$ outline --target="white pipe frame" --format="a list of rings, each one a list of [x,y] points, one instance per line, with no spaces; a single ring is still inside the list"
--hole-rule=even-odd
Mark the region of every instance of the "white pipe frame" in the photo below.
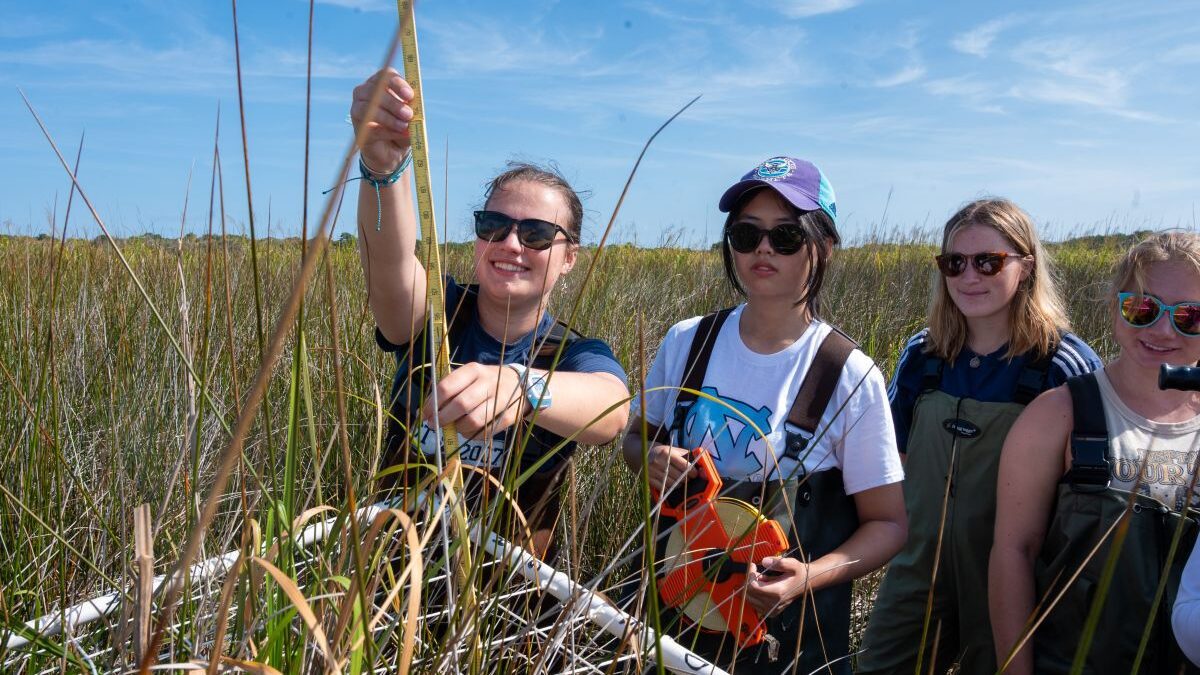
[[[573,604],[582,608],[587,619],[602,630],[619,639],[626,638],[632,631],[641,634],[648,644],[659,643],[664,667],[675,673],[686,675],[729,675],[725,671],[699,656],[665,634],[656,637],[654,629],[629,614],[601,595],[574,581],[545,562],[536,558],[523,548],[513,545],[492,532],[483,532],[477,525],[471,532],[472,539],[497,560],[505,560],[524,578],[568,606]],[[68,632],[113,613],[120,606],[123,593],[111,592],[25,623],[26,633],[45,638]],[[189,569],[188,577],[194,581],[207,581],[230,570],[241,555],[241,551],[231,551],[196,564]],[[324,540],[333,530],[338,518],[334,517],[306,527],[295,540],[299,547],[305,548]],[[370,522],[376,515],[391,507],[387,501],[360,508],[356,515],[361,521]],[[34,641],[30,638],[16,634],[8,636],[6,651],[24,648]],[[152,580],[155,594],[168,580],[168,575],[158,575]]]

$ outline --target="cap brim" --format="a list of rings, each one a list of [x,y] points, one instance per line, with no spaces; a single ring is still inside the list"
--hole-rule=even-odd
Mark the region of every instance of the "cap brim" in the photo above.
[[[730,187],[722,196],[718,205],[721,212],[728,213],[742,196],[749,190],[760,187],[770,187],[796,208],[804,211],[821,210],[821,206],[815,198],[782,182],[774,182],[758,179],[748,179],[739,182]]]

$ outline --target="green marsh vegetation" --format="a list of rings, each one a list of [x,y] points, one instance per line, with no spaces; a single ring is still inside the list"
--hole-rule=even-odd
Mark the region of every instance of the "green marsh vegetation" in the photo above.
[[[157,663],[259,672],[561,672],[579,663],[606,664],[600,672],[637,672],[627,658],[649,650],[632,639],[599,641],[583,620],[548,613],[515,576],[472,569],[468,576],[481,591],[471,611],[463,611],[446,573],[466,537],[431,515],[385,511],[361,523],[350,515],[370,502],[379,472],[384,410],[395,363],[376,348],[353,237],[335,242],[264,239],[220,234],[226,231],[219,169],[210,188],[207,237],[58,240],[54,237],[0,237],[0,437],[0,638],[0,670],[20,672],[123,672]],[[613,246],[600,253],[591,248],[555,294],[555,314],[574,317],[577,330],[607,340],[627,368],[634,391],[665,329],[676,321],[734,303],[714,251]],[[934,249],[918,234],[869,240],[837,254],[824,292],[826,316],[856,338],[887,374],[905,339],[922,324]],[[638,527],[648,520],[638,486],[610,447],[582,448],[565,485],[557,569],[600,590],[641,577]],[[1118,236],[1055,246],[1078,331],[1104,354],[1107,315],[1099,301],[1111,261],[1127,244]],[[115,594],[116,612],[94,623],[43,638],[23,629],[24,622],[106,593]],[[230,552],[241,553],[230,569],[138,596],[139,581]],[[446,270],[461,280],[471,279],[471,245],[447,245]],[[864,627],[876,577],[858,583],[857,629]],[[305,527],[333,518],[322,541],[303,546],[297,539]],[[152,526],[134,526],[138,505],[146,505]],[[15,635],[33,644],[18,651],[5,646]],[[66,229],[54,215],[51,232]]]
[[[162,318],[161,326],[108,242],[0,236],[0,437],[5,440],[0,479],[0,632],[101,593],[132,588],[134,506],[150,504],[156,575],[172,569],[211,489],[217,456],[230,442],[230,430],[260,365],[263,331],[275,322],[301,264],[301,241],[222,239],[219,235],[175,240],[141,236],[117,242]],[[376,348],[354,241],[345,237],[327,248],[305,296],[303,313],[287,334],[269,386],[195,561],[241,548],[278,568],[279,578],[263,564],[241,564],[223,588],[222,577],[185,593],[158,660],[210,662],[214,653],[291,673],[336,666],[346,672],[397,664],[406,643],[426,660],[466,633],[456,629],[413,636],[401,626],[409,592],[403,570],[414,558],[397,536],[374,539],[363,525],[361,556],[331,542],[305,552],[289,541],[288,532],[347,511],[351,487],[358,507],[371,503],[372,479],[380,470],[381,401],[387,398],[395,363]],[[593,248],[555,296],[560,317],[582,292],[577,329],[608,341],[629,372],[632,390],[643,374],[639,345],[651,352],[672,322],[737,302],[724,283],[718,255],[711,251],[615,246],[606,248],[586,289],[580,288]],[[922,325],[935,251],[929,243],[868,241],[837,252],[824,292],[826,317],[855,337],[888,376],[905,339]],[[637,572],[637,556],[621,546],[644,520],[637,486],[610,446],[582,449],[566,486],[558,568],[604,589]],[[1129,239],[1113,235],[1051,245],[1077,332],[1107,359],[1112,353],[1103,298],[1111,262]],[[27,667],[85,668],[86,656],[118,642],[122,626],[110,619],[98,637],[46,638]],[[361,583],[368,598],[398,587],[391,616],[375,624],[353,590]],[[447,245],[446,270],[460,279],[471,278],[470,245]],[[487,660],[485,670],[539,663],[532,638],[512,648],[514,661]],[[855,614],[862,629],[877,576],[860,581]],[[120,647],[92,658],[99,670],[138,659]],[[502,632],[485,602],[473,630]],[[224,593],[219,609],[199,599]],[[385,549],[403,564],[380,562]]]

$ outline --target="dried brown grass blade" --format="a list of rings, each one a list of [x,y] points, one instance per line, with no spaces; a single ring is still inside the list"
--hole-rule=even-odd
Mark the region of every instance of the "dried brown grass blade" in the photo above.
[[[287,596],[305,623],[321,651],[329,670],[340,675],[341,671],[340,666],[334,658],[325,634],[319,623],[308,602],[295,583],[288,575],[268,561],[259,557],[251,557],[252,561],[270,574],[275,581]]]
[[[216,618],[216,622],[210,656],[211,660],[207,669],[207,675],[216,675],[220,660],[225,657],[218,655],[222,647],[227,629],[229,614],[229,609],[232,603],[233,592],[237,585],[245,557],[236,558],[223,583]]]

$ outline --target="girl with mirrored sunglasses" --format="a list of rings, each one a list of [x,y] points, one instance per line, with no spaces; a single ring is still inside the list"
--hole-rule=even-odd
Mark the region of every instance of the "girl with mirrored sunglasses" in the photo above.
[[[1051,273],[1048,257],[1027,214],[1011,201],[991,198],[974,201],[961,208],[945,224],[934,275],[928,326],[910,338],[901,353],[888,392],[899,445],[906,459],[904,493],[909,522],[909,541],[890,564],[873,607],[858,663],[858,673],[912,673],[916,671],[943,673],[955,662],[965,675],[996,672],[989,616],[987,572],[995,510],[997,469],[1005,436],[1024,406],[1043,391],[1101,365],[1093,350],[1069,330],[1069,323]]]
[[[577,444],[601,444],[611,441],[625,426],[628,412],[626,374],[605,342],[585,338],[557,322],[546,310],[558,280],[572,269],[577,259],[583,213],[579,196],[556,170],[515,162],[488,184],[483,207],[475,216],[474,283],[466,285],[447,275],[444,296],[452,372],[431,388],[429,373],[434,346],[427,340],[427,275],[417,254],[417,229],[410,176],[408,172],[412,89],[393,68],[379,71],[355,89],[350,113],[360,140],[360,169],[363,180],[358,203],[360,255],[379,346],[397,357],[384,466],[440,465],[437,427],[453,422],[460,434],[454,446],[462,461],[507,483],[533,532],[527,540],[520,531],[506,532],[541,556],[551,552],[558,513],[558,482]],[[401,488],[429,475],[416,470],[393,473],[384,487]],[[381,105],[371,110],[369,102],[378,85],[385,89]],[[533,476],[519,486],[511,480],[529,470]]]
[[[701,618],[695,607],[667,611],[661,624],[725,669],[737,673],[850,673],[849,636],[851,581],[883,565],[900,548],[906,532],[900,485],[903,475],[887,410],[884,378],[872,361],[821,316],[821,288],[834,246],[839,242],[833,192],[823,174],[808,161],[777,156],[756,167],[725,192],[718,207],[728,214],[720,248],[728,282],[746,301],[734,308],[680,322],[668,331],[649,370],[624,447],[624,457],[633,472],[646,472],[651,488],[665,494],[685,477],[696,478],[689,452],[700,447],[712,458],[728,497],[736,497],[780,523],[789,544],[785,555],[766,557],[746,567],[745,601],[764,618],[768,639],[743,647],[726,631],[729,617],[711,604]],[[800,390],[825,374],[832,377],[825,406],[814,411],[821,418],[810,436],[789,421]],[[670,526],[660,518],[657,561],[670,555]],[[828,340],[843,341],[845,361],[825,360],[820,353]],[[691,358],[696,341],[711,341],[708,359]],[[703,395],[685,396],[681,390],[692,376]],[[642,440],[642,417],[651,432]]]
[[[1033,402],[1015,423],[1004,446],[999,475],[999,499],[991,564],[991,608],[997,656],[1003,660],[1027,634],[1035,613],[1039,624],[1005,673],[1069,673],[1083,638],[1084,621],[1096,602],[1104,603],[1084,658],[1083,673],[1133,672],[1145,629],[1151,633],[1136,673],[1200,673],[1186,662],[1170,633],[1170,614],[1185,556],[1196,537],[1195,518],[1184,519],[1181,542],[1172,559],[1170,547],[1182,514],[1197,501],[1189,492],[1200,445],[1200,393],[1159,389],[1160,365],[1195,365],[1200,358],[1200,337],[1194,309],[1200,301],[1200,235],[1183,231],[1153,234],[1133,247],[1117,263],[1107,297],[1113,339],[1120,348],[1117,357],[1101,369],[1052,390]],[[1111,563],[1114,584],[1102,593],[1101,580]],[[1116,552],[1114,527],[1123,522],[1123,546]]]

